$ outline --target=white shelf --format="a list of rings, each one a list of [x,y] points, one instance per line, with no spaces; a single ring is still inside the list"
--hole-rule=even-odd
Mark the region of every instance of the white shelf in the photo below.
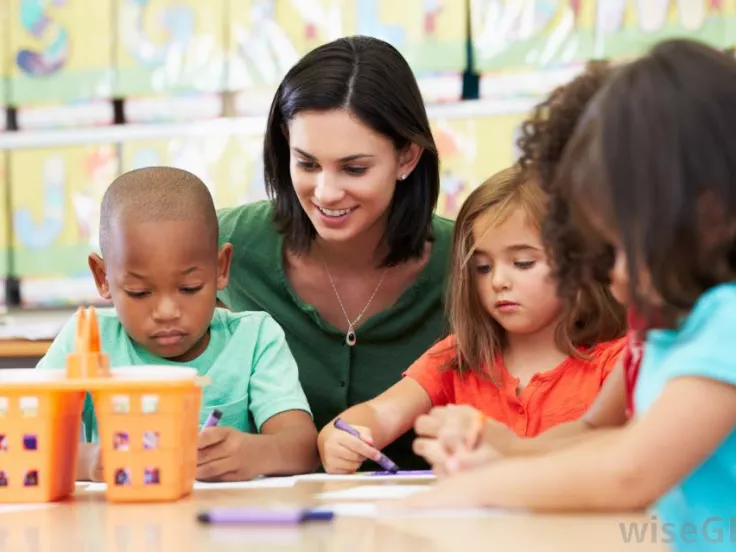
[[[254,116],[252,117],[234,117],[192,122],[132,124],[76,129],[64,129],[32,130],[0,133],[0,150],[70,146],[75,145],[105,143],[119,143],[136,140],[217,135],[257,135],[265,133],[267,116]],[[429,119],[482,117],[509,113],[519,113],[530,110],[538,100],[530,98],[514,99],[505,100],[472,100],[442,104],[432,104],[427,107]]]

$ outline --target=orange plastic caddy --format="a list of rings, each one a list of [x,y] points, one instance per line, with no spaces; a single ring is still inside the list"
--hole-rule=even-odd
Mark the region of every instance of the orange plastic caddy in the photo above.
[[[92,394],[98,423],[107,499],[114,502],[173,501],[191,493],[196,471],[196,443],[198,435],[198,416],[201,400],[201,384],[195,369],[154,366],[144,366],[110,369],[107,356],[100,348],[99,328],[94,308],[79,310],[75,349],[68,357],[66,370],[0,370],[0,503],[45,502],[63,499],[74,493],[83,404],[86,392]]]

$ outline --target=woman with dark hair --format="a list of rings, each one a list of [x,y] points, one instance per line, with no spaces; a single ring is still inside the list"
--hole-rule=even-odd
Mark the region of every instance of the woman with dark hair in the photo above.
[[[439,194],[439,161],[422,98],[412,71],[399,52],[387,43],[367,36],[337,39],[310,52],[289,71],[278,88],[269,114],[264,149],[266,186],[271,200],[220,211],[220,241],[234,244],[230,283],[218,299],[232,310],[261,310],[270,313],[283,328],[299,367],[301,381],[319,429],[346,408],[374,397],[398,381],[405,369],[446,332],[443,299],[453,223],[433,214]],[[404,469],[426,464],[411,452],[411,435],[406,435],[384,451]]]

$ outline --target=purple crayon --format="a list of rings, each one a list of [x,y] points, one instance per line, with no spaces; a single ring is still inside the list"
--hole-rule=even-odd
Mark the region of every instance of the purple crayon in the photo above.
[[[384,454],[380,452],[380,456],[377,462],[385,471],[395,475],[399,470],[398,466]],[[346,432],[361,440],[362,439],[358,431],[356,430],[340,418],[338,416],[333,425],[338,429]]]
[[[198,514],[197,518],[199,522],[210,524],[236,524],[240,525],[269,524],[297,524],[309,521],[328,521],[334,518],[334,512],[296,508],[267,509],[259,508],[249,508],[217,508]]]
[[[222,412],[214,408],[204,423],[201,429],[209,427],[213,427],[217,426],[222,416]]]

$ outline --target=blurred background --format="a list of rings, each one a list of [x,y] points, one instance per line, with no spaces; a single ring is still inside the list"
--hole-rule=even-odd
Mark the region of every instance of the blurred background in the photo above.
[[[513,162],[519,125],[532,106],[554,87],[572,78],[591,58],[625,62],[662,38],[686,35],[728,50],[736,43],[736,0],[0,0],[0,235],[0,308],[4,309],[0,337],[19,346],[4,353],[0,342],[0,357],[19,358],[36,356],[74,305],[99,301],[85,259],[97,247],[98,205],[106,186],[122,171],[161,163],[193,171],[208,184],[219,208],[264,198],[261,152],[265,116],[274,91],[285,72],[308,50],[340,36],[359,34],[376,36],[394,44],[412,65],[425,97],[442,160],[442,193],[438,212],[452,218],[469,191],[491,174]],[[49,309],[62,310],[57,317],[49,315]]]

